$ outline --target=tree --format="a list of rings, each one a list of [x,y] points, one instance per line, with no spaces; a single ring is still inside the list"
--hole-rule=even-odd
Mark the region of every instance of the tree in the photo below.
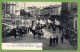
[[[23,16],[27,15],[26,14],[25,10],[23,9],[20,10],[20,15]]]
[[[31,16],[30,12],[27,12],[27,14],[30,18]]]

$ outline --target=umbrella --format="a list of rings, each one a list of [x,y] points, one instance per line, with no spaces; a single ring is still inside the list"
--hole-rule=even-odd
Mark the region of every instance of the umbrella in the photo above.
[[[48,19],[48,23],[52,23],[52,21]]]
[[[41,23],[39,24],[47,24],[42,20],[38,21]]]
[[[59,21],[55,19],[55,25],[60,25],[60,22]]]

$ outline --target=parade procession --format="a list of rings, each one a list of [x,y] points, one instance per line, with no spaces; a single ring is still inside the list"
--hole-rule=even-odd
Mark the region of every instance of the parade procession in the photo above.
[[[35,3],[37,2],[32,2],[35,4],[33,4],[30,2],[2,2],[2,11],[3,9],[2,16],[2,42],[5,43],[43,43],[43,50],[59,50],[57,49],[62,50],[73,50],[77,48],[77,24],[76,26],[77,22],[77,10],[76,6],[77,8],[77,3],[75,2],[48,2],[50,3],[45,2],[41,3],[43,4],[42,6],[40,2]],[[39,4],[41,5],[36,5]],[[48,4],[45,4],[46,3]]]

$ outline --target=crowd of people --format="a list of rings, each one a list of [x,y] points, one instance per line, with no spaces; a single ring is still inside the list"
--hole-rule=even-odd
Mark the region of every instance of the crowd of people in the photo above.
[[[15,38],[15,40],[17,36],[22,37],[24,36],[22,35],[29,34],[27,33],[32,32],[34,40],[37,35],[40,40],[43,35],[42,27],[43,29],[44,27],[45,26],[39,23],[35,25],[34,22],[36,21],[32,21],[31,25],[32,23],[32,25],[28,27],[22,26],[16,26],[16,28],[11,29],[7,29],[6,34],[7,35],[13,35]]]
[[[15,40],[17,36],[23,37],[23,35],[29,33],[30,31],[29,26],[28,28],[26,27],[21,26],[23,27],[21,27],[17,26],[17,27],[10,30],[7,30],[6,35],[13,35],[15,38]]]
[[[35,22],[37,21],[33,20],[32,19],[31,26],[28,27],[24,26],[16,26],[16,28],[11,29],[7,29],[6,34],[7,35],[13,35],[16,40],[17,36],[22,37],[26,35],[29,35],[30,32],[32,32],[33,38],[34,40],[36,37],[36,35],[38,39],[41,40],[41,38],[44,38],[44,35],[45,31],[44,33],[42,29],[46,29],[45,28],[50,30],[51,28],[53,33],[55,32],[55,34],[58,28],[59,32],[62,32],[62,34],[60,38],[62,45],[64,42],[64,38],[67,38],[65,37],[69,38],[69,34],[73,34],[74,33],[70,31],[73,30],[68,27],[63,27],[63,25],[55,25],[54,23],[50,23],[42,24],[39,22],[36,24]],[[51,47],[58,44],[59,42],[59,36],[55,35],[57,36],[52,35],[54,36],[50,36],[49,40],[49,44]],[[40,19],[39,20],[40,22]]]
[[[59,40],[58,36],[51,36],[49,42],[49,46],[51,47],[58,44]],[[64,35],[61,35],[61,40],[60,38],[62,45],[64,42],[64,37],[65,39]]]
[[[60,25],[55,25],[54,23],[40,24],[39,21],[36,25],[34,20],[33,19],[31,23],[32,25],[28,27],[22,26],[17,26],[17,27],[12,29],[8,32],[6,33],[9,35],[14,35],[15,39],[16,39],[17,36],[23,37],[23,35],[28,34],[30,32],[32,32],[34,40],[35,39],[37,35],[40,40],[41,38],[42,36],[43,38],[44,33],[42,29],[46,27],[48,29],[52,29],[54,33],[55,30],[56,32],[57,27],[60,33],[62,30],[63,34],[62,35],[65,35],[65,28],[64,28]],[[58,43],[58,36],[57,36],[53,38],[51,36],[50,38],[50,42],[51,46],[53,44],[55,44],[55,40],[57,45]],[[61,37],[61,41],[63,44],[63,36]],[[39,20],[40,22],[40,19]],[[51,42],[52,42],[52,43],[51,44]]]

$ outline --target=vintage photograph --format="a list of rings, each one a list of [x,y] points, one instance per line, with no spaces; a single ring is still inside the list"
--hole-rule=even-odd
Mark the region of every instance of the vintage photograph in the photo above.
[[[43,50],[77,50],[77,2],[2,2],[2,43],[42,43],[43,46],[42,47]]]

